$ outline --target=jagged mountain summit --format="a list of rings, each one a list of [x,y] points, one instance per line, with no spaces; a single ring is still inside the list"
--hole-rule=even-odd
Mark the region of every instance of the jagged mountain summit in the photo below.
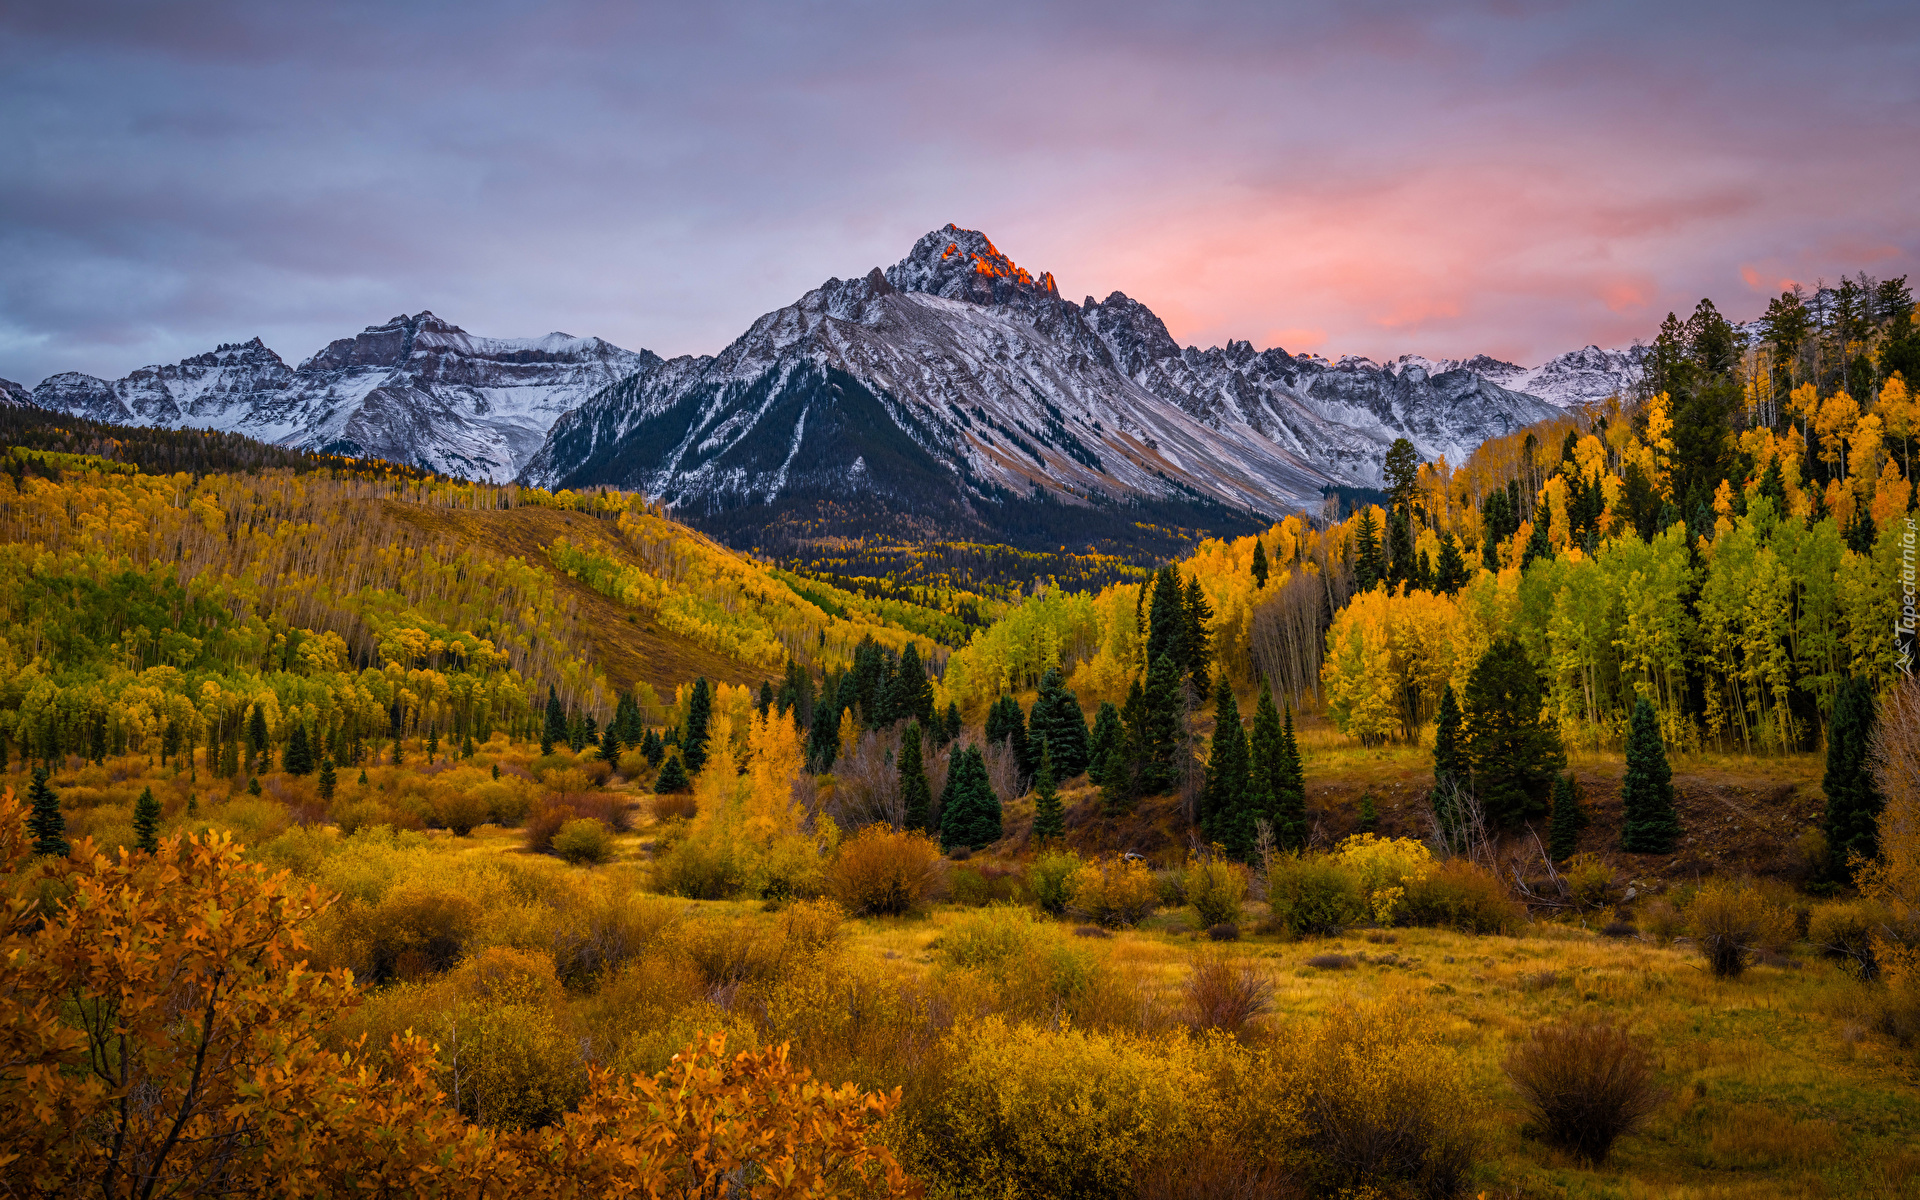
[[[30,396],[41,407],[121,424],[221,429],[289,446],[407,462],[451,474],[503,482],[518,474],[541,444],[553,420],[591,395],[659,358],[647,352],[631,352],[596,338],[554,333],[535,339],[478,338],[424,310],[337,340],[293,369],[257,338],[164,366],[147,366],[113,382],[74,372],[50,376]]]
[[[759,321],[720,354],[652,362],[557,421],[523,478],[546,487],[617,484],[662,497],[689,518],[739,545],[880,531],[992,537],[1020,544],[1140,543],[1142,529],[1170,526],[1225,532],[1289,511],[1318,508],[1324,486],[1377,484],[1384,451],[1396,436],[1410,437],[1423,456],[1461,458],[1482,440],[1557,414],[1555,406],[1466,369],[1327,360],[1238,342],[1206,350],[1179,346],[1151,310],[1120,293],[1078,304],[1063,299],[1051,274],[1030,275],[979,232],[948,225],[921,238],[899,264],[850,280],[834,279]]]
[[[11,380],[0,378],[0,404],[13,407],[30,406],[32,402],[30,391],[22,385]]]

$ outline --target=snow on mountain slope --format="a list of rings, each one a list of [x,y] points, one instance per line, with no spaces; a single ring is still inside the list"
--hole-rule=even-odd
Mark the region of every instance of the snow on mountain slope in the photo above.
[[[23,385],[0,377],[0,405],[16,407],[32,404],[31,393]]]
[[[534,339],[479,338],[424,311],[396,318],[330,345],[294,369],[256,338],[165,366],[146,367],[114,382],[76,373],[51,376],[32,392],[34,402],[51,409],[118,423],[231,430],[281,444],[410,462],[452,474],[504,482],[514,477],[541,444],[547,430],[564,411],[658,357],[624,350],[597,338],[577,338],[557,333]]]
[[[846,506],[951,530],[975,523],[1050,537],[1070,509],[1109,522],[1129,506],[1162,505],[1184,523],[1217,525],[1317,506],[1327,483],[1375,484],[1390,441],[1407,435],[1425,457],[1460,459],[1482,440],[1557,414],[1555,407],[1468,371],[1385,368],[1362,359],[1329,361],[1236,342],[1206,350],[1179,347],[1153,312],[1120,293],[1079,305],[1062,299],[1052,277],[1020,269],[982,234],[949,226],[924,236],[901,263],[858,279],[829,281],[786,308],[765,315],[721,354],[656,362],[591,399],[557,423],[522,478],[549,487],[611,484],[648,491],[725,534],[753,540],[772,520],[821,531],[822,515]]]

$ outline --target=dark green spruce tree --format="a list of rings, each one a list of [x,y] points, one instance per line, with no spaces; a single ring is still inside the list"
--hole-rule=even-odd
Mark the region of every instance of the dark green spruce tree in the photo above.
[[[317,792],[323,801],[331,801],[337,789],[337,776],[335,764],[331,757],[322,759],[317,779]]]
[[[1141,756],[1138,766],[1138,795],[1158,795],[1174,784],[1175,755],[1179,742],[1183,709],[1180,668],[1170,652],[1161,655],[1148,672],[1144,691],[1143,722],[1139,737]]]
[[[1458,803],[1461,793],[1471,786],[1466,747],[1461,730],[1461,712],[1450,683],[1443,686],[1436,724],[1434,760],[1434,785],[1431,798],[1434,813],[1450,848],[1455,851],[1464,850],[1465,838],[1461,827],[1462,817]]]
[[[656,730],[649,727],[643,732],[640,748],[650,767],[658,767],[665,756],[665,747]]]
[[[1256,589],[1264,589],[1270,574],[1269,562],[1262,543],[1256,537],[1252,560],[1251,573],[1256,583]]]
[[[1295,734],[1290,704],[1284,714],[1280,738],[1278,764],[1275,777],[1273,824],[1276,842],[1284,849],[1297,852],[1306,849],[1309,832],[1305,800],[1304,769]]]
[[[1188,582],[1183,602],[1182,657],[1177,664],[1188,679],[1196,697],[1203,698],[1212,690],[1210,668],[1213,656],[1211,638],[1206,624],[1214,614],[1197,575]]]
[[[133,826],[135,833],[135,849],[151,854],[159,849],[158,828],[163,809],[158,800],[153,796],[151,788],[146,787],[136,802],[133,812]]]
[[[1385,573],[1382,561],[1378,528],[1372,516],[1372,506],[1362,508],[1357,530],[1357,547],[1354,562],[1354,588],[1356,592],[1367,592],[1384,581]]]
[[[654,789],[657,794],[665,794],[687,792],[691,787],[691,781],[677,754],[667,758],[656,779]]]
[[[902,800],[903,828],[912,832],[930,832],[931,792],[924,765],[921,727],[917,721],[910,721],[904,728],[898,763],[898,779]]]
[[[567,735],[567,724],[564,710],[557,696],[557,692],[551,684],[545,707],[540,744],[542,757],[552,755],[556,743],[564,741]]]
[[[65,819],[56,793],[49,783],[49,773],[43,765],[34,769],[28,794],[29,806],[28,831],[33,838],[35,854],[65,857],[70,853],[71,848],[65,837]]]
[[[1248,740],[1248,778],[1246,802],[1249,811],[1273,826],[1275,840],[1285,847],[1286,839],[1280,827],[1280,791],[1283,785],[1284,767],[1284,731],[1268,685],[1263,681]]]
[[[1106,771],[1112,755],[1120,749],[1124,741],[1124,731],[1119,708],[1104,700],[1097,711],[1089,741],[1088,774],[1091,782],[1104,785]]]
[[[1874,697],[1871,685],[1864,679],[1850,678],[1843,682],[1835,699],[1827,736],[1828,748],[1823,787],[1826,798],[1825,828],[1832,881],[1851,885],[1857,863],[1875,860],[1879,855],[1878,822],[1885,803],[1876,786],[1871,770],[1871,750],[1875,719]]]
[[[1580,789],[1570,772],[1557,775],[1554,783],[1553,804],[1548,847],[1551,858],[1557,862],[1564,862],[1577,852],[1579,835],[1590,821],[1582,803]]]
[[[1037,760],[1033,788],[1035,796],[1035,810],[1031,834],[1033,842],[1040,846],[1063,839],[1065,831],[1063,806],[1055,781],[1049,744],[1044,734],[1034,737],[1034,752]]]
[[[709,733],[712,711],[712,690],[705,676],[696,679],[690,696],[685,736],[682,749],[686,769],[693,774],[698,774],[709,760]]]
[[[1523,646],[1512,637],[1494,641],[1475,666],[1468,683],[1464,714],[1468,740],[1468,761],[1475,793],[1491,825],[1509,830],[1549,815],[1552,778],[1567,765],[1557,728],[1542,718],[1542,683]]]
[[[980,749],[969,745],[955,754],[942,800],[941,837],[943,849],[951,850],[957,847],[982,848],[998,840],[1002,833],[1002,803],[992,790]]]
[[[1645,697],[1639,697],[1634,707],[1626,750],[1625,772],[1622,785],[1623,823],[1620,848],[1628,853],[1671,854],[1681,830],[1675,809],[1671,773],[1654,708]]]
[[[1248,804],[1249,759],[1247,743],[1234,692],[1223,674],[1215,690],[1215,726],[1201,801],[1201,826],[1207,838],[1226,847],[1230,854],[1243,858],[1252,846],[1254,813]]]
[[[286,773],[298,777],[303,777],[313,772],[315,765],[311,742],[304,724],[295,721],[283,758],[283,767]]]
[[[1087,770],[1090,751],[1089,738],[1085,717],[1075,693],[1065,688],[1061,672],[1057,667],[1050,667],[1042,674],[1038,695],[1028,719],[1030,739],[1046,738],[1056,780],[1070,779]]]

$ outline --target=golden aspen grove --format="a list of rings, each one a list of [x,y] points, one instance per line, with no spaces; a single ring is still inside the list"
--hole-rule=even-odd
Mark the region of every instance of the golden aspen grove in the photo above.
[[[1393,445],[1378,492],[1191,545],[1176,561],[952,542],[815,545],[779,560],[722,546],[642,494],[469,483],[407,466],[11,409],[0,417],[0,971],[0,1196],[867,1197],[1899,1197],[1920,1188],[1920,699],[1900,632],[1920,416],[1903,364],[1920,355],[1911,299],[1900,285],[1836,318],[1788,292],[1745,340],[1709,304],[1662,327],[1638,389],[1485,442],[1459,465]]]

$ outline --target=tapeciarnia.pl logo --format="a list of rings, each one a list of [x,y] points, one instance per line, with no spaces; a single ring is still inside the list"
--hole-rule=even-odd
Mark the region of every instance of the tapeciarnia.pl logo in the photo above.
[[[1913,646],[1916,629],[1916,578],[1916,520],[1910,514],[1906,519],[1901,543],[1902,551],[1901,576],[1902,602],[1895,626],[1896,648],[1900,670],[1910,677],[1913,671]]]

